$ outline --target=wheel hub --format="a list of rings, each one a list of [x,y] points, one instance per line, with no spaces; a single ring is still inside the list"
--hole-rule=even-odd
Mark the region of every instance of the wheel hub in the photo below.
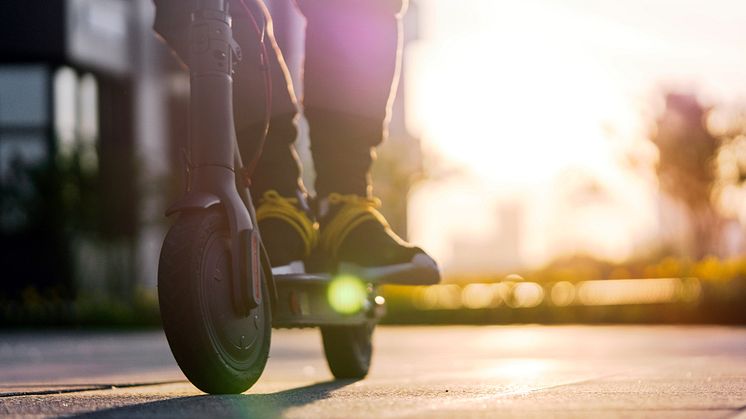
[[[266,320],[261,306],[253,310],[246,316],[238,315],[232,307],[231,262],[229,240],[216,232],[208,242],[203,256],[202,277],[206,279],[202,283],[204,318],[214,345],[226,362],[238,367],[242,365],[250,366],[256,353],[254,349],[257,345],[261,345],[262,327]]]

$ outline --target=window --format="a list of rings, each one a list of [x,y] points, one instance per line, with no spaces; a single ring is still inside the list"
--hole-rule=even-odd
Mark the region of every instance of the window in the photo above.
[[[3,228],[23,225],[25,221],[25,212],[19,205],[30,198],[35,191],[24,171],[43,163],[49,159],[49,140],[46,134],[50,117],[49,106],[48,71],[46,67],[38,65],[10,66],[0,67],[0,186],[3,192],[3,201],[0,207],[0,224]]]
[[[39,163],[39,158],[47,158],[47,153],[38,151],[48,149],[45,134],[49,119],[48,102],[48,70],[42,66],[9,66],[0,68],[0,182],[6,177],[12,161],[21,161],[25,164]],[[14,145],[4,144],[6,141]]]

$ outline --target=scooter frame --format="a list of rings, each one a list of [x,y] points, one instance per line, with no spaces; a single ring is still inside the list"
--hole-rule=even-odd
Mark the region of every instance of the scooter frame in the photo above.
[[[240,175],[243,165],[238,151],[234,125],[232,76],[235,64],[241,59],[240,48],[232,36],[231,21],[227,0],[201,0],[200,7],[193,13],[190,31],[189,58],[191,96],[190,100],[189,139],[187,150],[187,184],[185,194],[167,210],[167,216],[188,210],[205,209],[218,205],[223,209],[228,221],[232,247],[231,252],[233,299],[234,308],[238,314],[247,314],[262,303],[261,289],[262,267],[271,295],[275,295],[274,280],[268,268],[269,261],[262,247],[253,204],[244,177]]]

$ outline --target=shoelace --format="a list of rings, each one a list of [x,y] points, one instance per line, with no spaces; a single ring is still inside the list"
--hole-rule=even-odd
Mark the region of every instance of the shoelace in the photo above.
[[[322,231],[320,239],[320,246],[334,258],[336,258],[341,245],[350,232],[366,221],[375,221],[383,225],[384,229],[391,229],[384,216],[377,209],[381,207],[381,201],[377,198],[369,198],[356,195],[344,195],[337,193],[332,193],[327,198],[330,205],[343,204]]]
[[[268,190],[262,196],[260,200],[260,204],[257,210],[257,219],[261,221],[266,219],[273,218],[279,219],[285,221],[298,232],[304,243],[304,257],[308,257],[318,241],[318,232],[317,225],[311,221],[305,213],[297,207],[300,201],[296,198],[289,198],[281,196],[276,190]]]

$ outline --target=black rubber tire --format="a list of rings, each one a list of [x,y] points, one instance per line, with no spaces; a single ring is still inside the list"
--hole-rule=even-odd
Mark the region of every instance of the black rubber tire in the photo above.
[[[163,327],[172,352],[180,368],[191,382],[202,391],[212,394],[235,394],[244,392],[258,380],[266,365],[271,339],[271,314],[266,284],[263,279],[263,303],[247,316],[239,316],[231,305],[230,256],[230,241],[226,217],[219,207],[208,209],[183,212],[167,234],[161,252],[158,275],[158,294]]]
[[[366,324],[357,326],[337,326],[321,327],[321,334],[326,358],[329,368],[336,379],[361,379],[367,375],[370,367],[372,355],[372,336],[375,325],[374,321]]]

